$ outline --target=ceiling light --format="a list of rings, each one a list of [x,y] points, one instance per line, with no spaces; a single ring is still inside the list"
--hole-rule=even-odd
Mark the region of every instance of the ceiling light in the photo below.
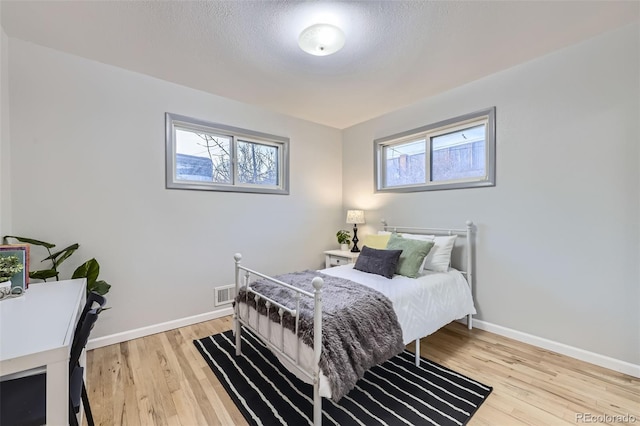
[[[317,56],[324,56],[332,54],[340,50],[345,45],[345,33],[339,28],[329,24],[315,24],[303,30],[299,37],[298,43],[301,49],[310,54]]]

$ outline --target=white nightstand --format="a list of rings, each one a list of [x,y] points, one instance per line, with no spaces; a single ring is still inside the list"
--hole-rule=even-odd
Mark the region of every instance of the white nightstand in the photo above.
[[[355,262],[359,255],[360,251],[355,253],[350,251],[332,250],[324,251],[325,257],[325,267],[327,268],[351,263],[355,263]]]

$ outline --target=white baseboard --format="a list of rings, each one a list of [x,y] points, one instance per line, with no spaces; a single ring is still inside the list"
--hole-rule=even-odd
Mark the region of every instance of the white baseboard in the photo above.
[[[87,350],[95,349],[101,347],[119,343],[178,328],[226,316],[233,314],[233,307],[228,307],[223,309],[192,316],[149,326],[88,340]]]
[[[634,364],[578,348],[554,341],[529,334],[497,325],[481,320],[473,319],[473,327],[490,332],[551,351],[622,373],[638,378],[640,378],[640,365]]]

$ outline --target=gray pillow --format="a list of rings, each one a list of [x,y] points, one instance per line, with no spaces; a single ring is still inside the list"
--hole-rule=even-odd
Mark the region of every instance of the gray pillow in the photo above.
[[[364,246],[354,266],[354,269],[383,276],[387,278],[392,278],[396,270],[397,266],[402,250],[380,250]]]
[[[411,278],[417,278],[419,274],[420,268],[426,256],[434,245],[434,241],[426,241],[410,239],[406,239],[396,234],[392,234],[387,245],[387,250],[403,250],[398,263],[396,273]]]

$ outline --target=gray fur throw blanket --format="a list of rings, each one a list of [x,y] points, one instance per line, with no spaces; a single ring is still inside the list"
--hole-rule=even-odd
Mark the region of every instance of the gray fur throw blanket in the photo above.
[[[329,381],[333,400],[337,401],[349,392],[368,369],[391,358],[404,350],[402,332],[390,300],[381,293],[363,285],[344,279],[330,276],[314,271],[308,270],[281,275],[274,278],[313,293],[312,278],[319,276],[325,280],[322,289],[322,350],[319,364],[322,371]],[[265,280],[260,280],[250,284],[250,287],[273,300],[277,301],[290,308],[295,309],[294,291]],[[304,343],[313,347],[313,298],[300,296],[300,309],[299,334]],[[246,303],[255,308],[256,303],[252,294],[246,299],[246,288],[242,286],[235,302]],[[295,332],[295,319],[286,312],[283,317],[284,326]],[[280,319],[277,309],[272,307],[270,311],[270,319],[279,323]],[[261,298],[258,309],[262,315],[266,315],[265,301]]]

